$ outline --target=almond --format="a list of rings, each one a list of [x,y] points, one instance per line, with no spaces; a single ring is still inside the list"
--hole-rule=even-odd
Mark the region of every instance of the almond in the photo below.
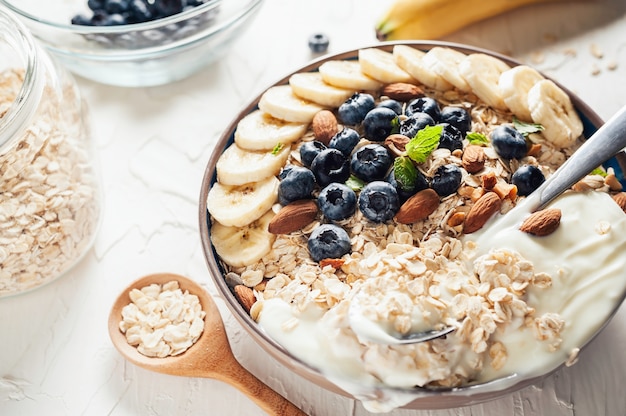
[[[466,212],[456,212],[448,218],[447,225],[451,227],[455,227],[461,225],[464,221],[466,216]]]
[[[524,221],[520,227],[521,231],[537,236],[546,236],[554,232],[559,226],[562,214],[560,209],[553,208],[534,212]]]
[[[626,192],[621,192],[616,194],[612,196],[615,201],[626,214]]]
[[[464,150],[462,156],[462,165],[468,173],[476,173],[483,169],[485,164],[485,154],[483,148],[479,146],[475,145],[468,145]]]
[[[410,224],[425,219],[436,210],[440,203],[439,195],[432,189],[428,188],[419,192],[412,196],[401,206],[396,215],[396,221],[403,224]]]
[[[322,269],[327,266],[330,266],[336,270],[340,269],[343,265],[345,262],[345,260],[341,258],[328,258],[326,259],[322,259],[319,263],[319,265]]]
[[[407,136],[400,134],[391,134],[385,139],[384,144],[391,152],[397,156],[400,156],[404,154],[406,150],[406,145],[411,139]]]
[[[238,300],[247,313],[249,313],[252,306],[256,301],[256,299],[252,289],[244,285],[239,284],[234,287],[234,292],[235,296]]]
[[[268,231],[273,234],[288,234],[292,232],[300,230],[312,222],[316,217],[318,210],[317,203],[313,200],[297,200],[285,206],[273,217],[268,226]]]
[[[494,171],[491,171],[486,174],[482,175],[481,179],[482,181],[482,185],[485,189],[490,190],[494,188],[494,187],[497,183],[497,179],[498,179]]]
[[[609,172],[605,178],[604,179],[604,183],[610,187],[608,188],[612,191],[621,191],[622,189],[622,185],[613,172]]]
[[[315,139],[327,145],[332,137],[339,131],[336,116],[329,110],[322,110],[317,112],[313,118],[311,126]]]
[[[502,204],[501,200],[495,192],[487,192],[477,200],[475,204],[470,209],[466,216],[463,231],[467,234],[475,232],[482,228],[485,224],[494,214],[500,210]]]
[[[418,86],[413,84],[405,83],[392,83],[387,85],[383,88],[382,95],[386,96],[392,99],[403,102],[407,102],[416,98],[424,96],[424,91]]]

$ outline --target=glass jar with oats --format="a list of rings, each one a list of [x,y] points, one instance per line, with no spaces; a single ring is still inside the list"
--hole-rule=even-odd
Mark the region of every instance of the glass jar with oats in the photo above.
[[[6,9],[0,9],[0,297],[25,292],[52,281],[72,268],[91,247],[100,222],[101,192],[93,145],[89,129],[88,115],[74,79],[43,50],[23,26]]]

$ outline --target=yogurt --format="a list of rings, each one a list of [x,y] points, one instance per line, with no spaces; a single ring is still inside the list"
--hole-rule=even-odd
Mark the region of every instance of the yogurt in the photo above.
[[[511,258],[515,266],[522,269],[520,283],[530,275],[530,283],[520,291],[520,305],[525,302],[526,312],[505,322],[497,322],[485,345],[479,336],[470,349],[462,338],[463,326],[444,339],[408,346],[390,346],[360,339],[351,327],[349,316],[350,295],[326,312],[310,303],[303,311],[293,307],[278,297],[264,301],[258,322],[269,335],[299,359],[317,369],[340,387],[362,401],[367,409],[373,412],[385,412],[409,403],[422,393],[414,386],[426,386],[438,380],[454,380],[465,375],[468,381],[480,383],[511,376],[510,383],[547,373],[565,362],[574,363],[578,351],[608,320],[626,295],[626,255],[626,216],[608,194],[593,191],[586,193],[567,192],[550,205],[562,210],[560,227],[549,236],[536,237],[518,230],[523,217],[523,204],[507,214],[495,219],[481,232],[464,236],[465,253],[444,267],[450,267],[458,284],[477,284],[478,288],[489,286],[484,282],[476,282],[477,264],[490,265],[498,258]],[[442,290],[439,298],[446,302],[455,303],[454,291]],[[496,299],[498,295],[509,296],[501,291],[493,292],[493,285],[485,291],[485,298]],[[455,311],[448,311],[435,317],[452,324]],[[413,313],[410,325],[424,327],[423,316],[433,316],[428,312],[415,321]],[[379,325],[386,333],[396,324],[380,319]],[[416,290],[401,282],[398,290]],[[364,283],[352,287],[369,290]],[[508,387],[506,382],[496,388]],[[375,286],[377,277],[370,279]]]

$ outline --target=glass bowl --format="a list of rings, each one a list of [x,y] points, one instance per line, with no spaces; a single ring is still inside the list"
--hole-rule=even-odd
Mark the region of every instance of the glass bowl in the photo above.
[[[559,364],[540,366],[536,373],[524,375],[515,373],[486,382],[450,388],[409,388],[377,387],[373,389],[337,379],[337,375],[329,376],[314,365],[300,358],[271,337],[266,330],[251,317],[249,299],[247,303],[237,296],[234,286],[242,283],[227,275],[225,265],[220,259],[211,241],[212,221],[207,208],[207,197],[210,189],[217,180],[216,165],[224,150],[234,143],[236,130],[241,119],[258,109],[263,92],[247,104],[228,126],[217,143],[214,151],[207,164],[200,192],[199,205],[199,223],[202,245],[210,276],[232,314],[253,340],[275,359],[291,371],[308,380],[332,392],[356,399],[369,401],[388,400],[395,401],[395,406],[410,409],[443,409],[467,406],[493,400],[540,382],[563,366],[572,364],[574,357],[564,358]],[[506,56],[482,49],[448,42],[414,42],[385,42],[371,47],[390,52],[396,44],[408,45],[424,51],[443,46],[468,54],[483,53],[499,58],[513,68],[521,63]],[[569,96],[583,124],[585,137],[592,135],[603,123],[600,117],[579,98],[557,83]],[[316,72],[321,65],[330,60],[358,60],[358,49],[320,58],[284,77],[268,87],[287,85],[293,73]],[[579,346],[582,350],[600,332],[616,313],[626,294],[626,288],[618,293],[616,288],[615,300],[602,316],[598,326],[593,328]],[[606,167],[611,167],[622,186],[626,184],[623,173],[626,166],[626,155],[622,152],[606,163]],[[534,357],[527,356],[529,363]]]
[[[263,0],[210,0],[199,6],[172,16],[148,22],[115,26],[84,26],[71,24],[72,17],[78,14],[89,14],[86,0],[53,0],[42,2],[35,0],[0,0],[0,4],[5,6],[15,13],[45,48],[72,72],[85,78],[105,84],[128,87],[137,87],[161,85],[185,78],[214,62],[228,51],[229,45],[243,32],[260,9]]]

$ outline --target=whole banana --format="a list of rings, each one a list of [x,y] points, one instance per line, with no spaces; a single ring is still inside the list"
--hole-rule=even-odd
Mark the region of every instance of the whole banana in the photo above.
[[[377,22],[375,26],[377,38],[382,41],[389,40],[434,39],[444,36],[478,21],[527,5],[559,1],[564,0],[395,0]]]

